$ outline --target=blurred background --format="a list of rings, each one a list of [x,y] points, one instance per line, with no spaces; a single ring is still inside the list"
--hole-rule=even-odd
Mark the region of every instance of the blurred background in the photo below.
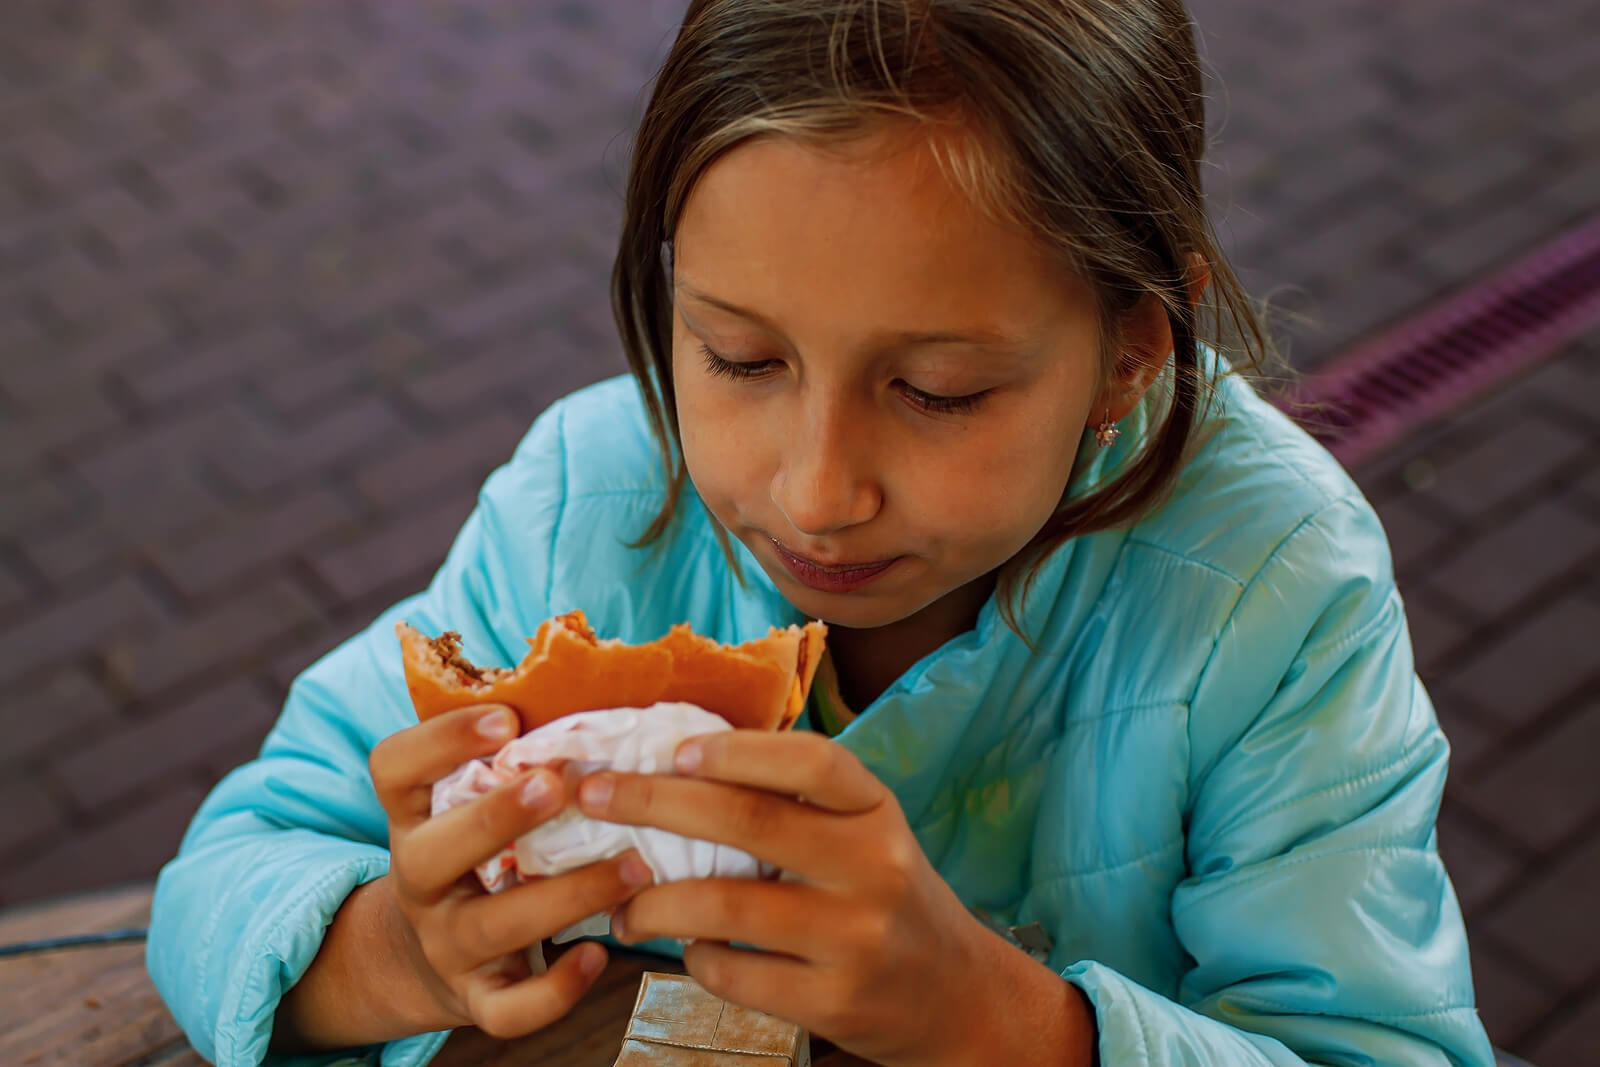
[[[488,474],[550,400],[624,368],[606,295],[629,139],[683,0],[508,3],[491,0],[95,0],[6,0],[0,7],[0,812],[0,906],[154,875],[212,782],[256,751],[294,674],[384,607],[425,584]],[[1510,275],[1528,291],[1577,293],[1556,331],[1527,314],[1494,337],[1514,358],[1480,361],[1471,401],[1415,406],[1354,467],[1389,528],[1422,670],[1456,750],[1439,838],[1469,920],[1482,1013],[1496,1042],[1548,1067],[1600,1063],[1600,395],[1600,329],[1570,311],[1597,303],[1600,195],[1600,4],[1563,0],[1318,0],[1192,0],[1212,74],[1210,189],[1220,230],[1247,283],[1297,316],[1283,327],[1289,359],[1312,380],[1446,332]],[[1524,258],[1565,238],[1566,257]]]

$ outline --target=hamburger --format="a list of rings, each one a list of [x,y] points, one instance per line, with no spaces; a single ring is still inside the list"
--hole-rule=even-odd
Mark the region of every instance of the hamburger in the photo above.
[[[504,704],[517,712],[523,734],[564,716],[580,712],[678,702],[696,705],[725,719],[732,727],[784,731],[800,716],[824,648],[826,626],[820,622],[771,629],[765,637],[731,646],[692,632],[688,624],[678,624],[659,640],[636,645],[598,637],[580,609],[546,620],[528,641],[530,650],[514,668],[477,667],[464,657],[460,635],[450,630],[432,638],[404,622],[397,624],[407,686],[420,721],[453,709],[480,704]]]

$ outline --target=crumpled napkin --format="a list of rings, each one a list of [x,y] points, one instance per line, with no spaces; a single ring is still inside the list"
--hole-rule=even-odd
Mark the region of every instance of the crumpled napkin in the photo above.
[[[647,774],[673,774],[673,760],[678,745],[689,737],[733,729],[722,717],[687,703],[659,703],[647,708],[624,708],[567,715],[507,743],[491,760],[473,759],[434,784],[431,808],[435,815],[475,799],[538,766],[566,760],[581,775],[604,769]],[[518,839],[476,870],[481,883],[493,894],[535,877],[553,875],[636,849],[659,883],[705,877],[762,878],[775,876],[778,870],[733,847],[688,838],[652,827],[633,827],[591,819],[572,806]],[[610,932],[609,916],[602,913],[561,932],[553,939],[558,942]]]

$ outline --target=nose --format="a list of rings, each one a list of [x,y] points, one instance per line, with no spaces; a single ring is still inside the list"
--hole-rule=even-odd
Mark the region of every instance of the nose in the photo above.
[[[883,506],[882,488],[871,470],[875,450],[870,445],[859,418],[852,418],[842,405],[832,405],[801,421],[800,431],[786,446],[770,487],[770,498],[796,532],[811,537],[823,537],[872,519]]]

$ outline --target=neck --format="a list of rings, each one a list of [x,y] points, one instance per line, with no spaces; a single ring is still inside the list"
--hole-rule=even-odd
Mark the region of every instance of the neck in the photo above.
[[[864,629],[830,626],[828,648],[840,686],[840,694],[851,709],[860,713],[914,664],[955,637],[973,628],[982,608],[995,587],[996,575],[992,572],[948,593],[907,618],[881,627]]]

